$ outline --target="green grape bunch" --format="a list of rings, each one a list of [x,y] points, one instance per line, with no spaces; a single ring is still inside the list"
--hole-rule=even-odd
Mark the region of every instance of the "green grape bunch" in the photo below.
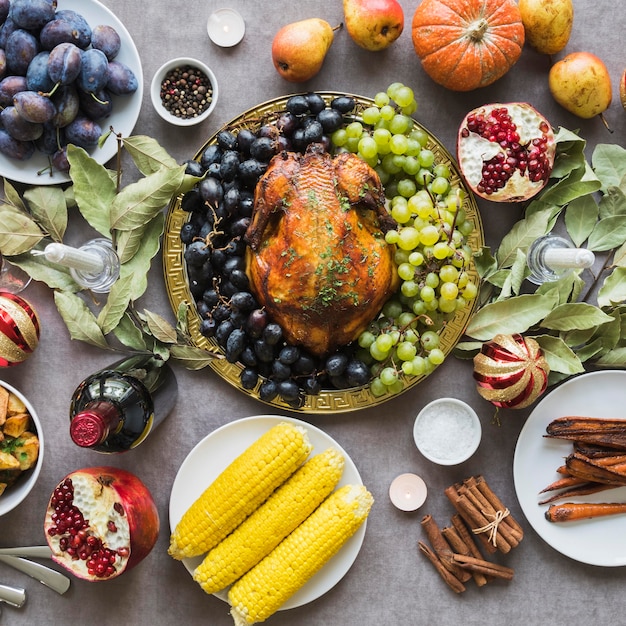
[[[436,155],[428,146],[431,137],[411,117],[418,107],[412,88],[397,82],[375,95],[372,105],[363,110],[361,116],[333,133],[331,140],[336,149],[357,154],[377,172],[385,189],[388,211],[399,226],[385,234],[387,243],[395,246],[395,262],[400,280],[399,289],[383,308],[381,313],[358,338],[358,355],[371,369],[370,391],[376,397],[402,391],[407,378],[429,374],[446,359],[440,343],[440,333],[450,319],[477,297],[478,288],[469,271],[472,260],[472,250],[467,241],[475,226],[463,210],[464,189],[451,182],[452,173],[448,163],[437,163]]]

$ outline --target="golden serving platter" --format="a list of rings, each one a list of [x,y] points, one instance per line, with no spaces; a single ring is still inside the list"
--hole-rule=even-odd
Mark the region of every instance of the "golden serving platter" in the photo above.
[[[181,195],[171,199],[167,210],[163,248],[164,275],[168,296],[175,313],[183,302],[190,307],[189,332],[195,345],[214,353],[222,350],[214,339],[205,337],[199,332],[200,318],[188,285],[187,271],[184,256],[185,247],[180,238],[181,227],[190,219],[190,213],[181,209]],[[287,410],[314,413],[336,413],[353,411],[381,404],[396,396],[390,393],[376,398],[367,386],[342,390],[326,389],[314,396],[308,394],[302,407],[296,409],[278,398],[265,404]],[[416,126],[428,133],[430,139],[427,147],[434,152],[437,163],[446,163],[452,172],[451,183],[459,186],[468,191],[462,205],[468,218],[474,222],[475,227],[468,239],[471,248],[478,251],[484,244],[484,235],[482,223],[475,198],[462,181],[455,160],[442,144],[425,128],[414,120]],[[236,132],[244,128],[255,129],[266,123],[275,122],[283,111],[290,95],[270,100],[243,113],[226,124],[221,130],[228,129]],[[477,304],[475,299],[446,323],[440,335],[440,347],[447,356],[461,337]],[[241,365],[229,363],[226,359],[213,359],[209,365],[223,379],[241,391],[261,401],[258,394],[258,386],[251,390],[244,389],[240,382]],[[362,111],[373,104],[373,100],[357,95],[334,92],[318,92],[328,103],[335,97],[347,95],[355,99],[357,106],[347,118],[359,119]],[[427,376],[415,376],[405,379],[403,393],[421,382]],[[217,131],[199,150],[194,157],[197,161],[207,146],[216,143]],[[479,278],[473,266],[468,272],[478,285]]]

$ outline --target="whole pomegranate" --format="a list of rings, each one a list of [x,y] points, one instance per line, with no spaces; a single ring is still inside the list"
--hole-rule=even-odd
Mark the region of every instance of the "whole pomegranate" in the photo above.
[[[46,538],[55,561],[79,578],[91,581],[100,581],[114,578],[133,567],[148,555],[156,543],[159,531],[159,519],[157,509],[149,490],[139,478],[127,471],[112,467],[91,467],[75,471],[66,476],[54,489],[47,508],[44,525]]]
[[[482,106],[469,112],[460,126],[457,139],[457,153],[460,170],[468,185],[477,195],[493,201],[514,202],[526,200],[534,196],[547,184],[553,167],[556,149],[554,133],[548,121],[527,103],[495,103]]]

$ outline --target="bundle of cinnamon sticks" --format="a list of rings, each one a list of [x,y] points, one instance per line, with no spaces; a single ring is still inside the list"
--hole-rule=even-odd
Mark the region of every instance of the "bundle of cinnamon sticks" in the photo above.
[[[560,477],[542,489],[541,494],[548,494],[539,504],[547,504],[568,498],[599,493],[606,490],[626,485],[626,420],[620,419],[568,416],[558,418],[549,423],[546,429],[546,437],[571,441],[573,446],[572,453],[567,456],[564,464],[556,469]],[[626,502],[566,502],[551,505],[546,512],[546,519],[552,522],[573,521],[609,515],[626,513]]]
[[[449,587],[458,594],[465,591],[467,582],[472,579],[480,587],[495,579],[512,580],[514,573],[513,569],[490,561],[484,558],[479,548],[479,542],[489,554],[498,551],[506,553],[519,544],[523,537],[523,531],[521,527],[489,486],[481,475],[468,478],[461,483],[452,485],[445,490],[446,495],[457,511],[451,518],[451,525],[440,529],[431,515],[426,515],[420,523],[431,546],[422,541],[418,542],[419,550],[426,556]]]

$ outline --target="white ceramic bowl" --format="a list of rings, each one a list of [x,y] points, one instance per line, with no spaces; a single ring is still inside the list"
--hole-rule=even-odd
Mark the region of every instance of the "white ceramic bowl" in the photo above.
[[[466,402],[453,398],[441,398],[428,403],[419,413],[414,424],[413,434],[416,445],[421,454],[429,460],[440,465],[454,465],[464,462],[472,456],[479,446],[482,432],[480,421],[476,413]]]
[[[218,85],[217,80],[212,70],[205,64],[199,60],[188,57],[180,57],[171,60],[162,65],[153,76],[151,84],[150,94],[153,107],[162,119],[174,125],[181,126],[192,126],[201,123],[209,117],[217,104],[218,96]],[[187,65],[191,66],[201,71],[208,77],[212,87],[212,98],[208,108],[198,116],[189,118],[177,117],[165,108],[160,96],[161,84],[169,72],[178,67],[188,66]]]
[[[39,450],[38,459],[35,467],[28,470],[20,477],[14,485],[8,487],[0,497],[0,517],[17,507],[29,494],[37,482],[43,464],[44,448],[44,435],[40,420],[33,406],[23,394],[12,386],[4,381],[0,380],[0,385],[10,392],[14,393],[23,402],[31,417],[39,440]]]

